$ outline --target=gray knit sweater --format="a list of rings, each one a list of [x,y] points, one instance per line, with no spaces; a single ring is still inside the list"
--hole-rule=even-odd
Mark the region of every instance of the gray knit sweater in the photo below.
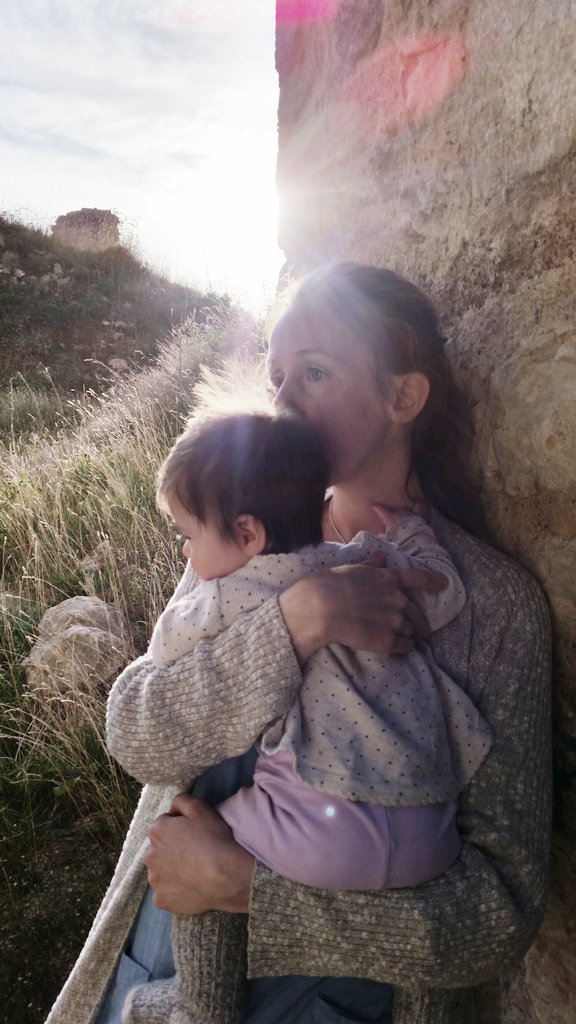
[[[547,607],[537,584],[518,566],[435,515],[433,525],[439,541],[451,554],[469,595],[466,607],[458,619],[430,638],[435,659],[467,691],[492,728],[494,740],[491,751],[460,799],[459,827],[464,840],[462,854],[445,875],[418,888],[365,893],[322,891],[289,882],[257,864],[254,873],[249,932],[249,972],[252,977],[297,974],[369,977],[396,985],[394,1024],[461,1024],[460,990],[501,978],[524,955],[540,922],[545,903],[551,802],[550,741],[550,637]],[[300,671],[276,600],[271,600],[213,640],[201,641],[189,657],[156,672],[166,673],[166,686],[171,686],[171,672],[184,672],[189,684],[212,693],[211,724],[197,722],[197,737],[208,765],[245,751],[247,734],[261,722],[286,713],[300,682]],[[174,790],[145,787],[114,876],[81,955],[46,1024],[90,1024],[125,941],[145,887],[146,873],[140,861],[150,820],[169,807]],[[143,658],[129,666],[129,672],[150,671],[150,660]],[[214,709],[220,706],[228,722],[214,730]],[[233,710],[226,698],[232,678],[237,698]]]
[[[484,758],[492,740],[486,724],[464,691],[435,665],[426,644],[401,657],[352,650],[335,643],[316,652],[307,663],[289,714],[270,723],[255,719],[245,739],[249,747],[255,729],[260,725],[259,749],[269,755],[285,749],[293,753],[295,773],[309,785],[345,799],[396,806],[415,806],[455,800]],[[418,591],[415,596],[433,632],[448,624],[463,608],[467,597],[454,565],[424,520],[413,515],[400,518],[384,540],[362,531],[347,545],[324,543],[289,553],[260,555],[227,576],[199,582],[188,569],[177,591],[156,624],[148,652],[157,668],[172,664],[191,652],[199,640],[216,635],[303,577],[342,565],[360,564],[376,553],[385,554],[388,569],[421,569],[443,574],[448,584],[441,592]],[[221,725],[221,714],[208,690],[200,692],[186,680],[170,687],[154,685],[155,674],[134,674],[129,667],[117,680],[108,699],[107,740],[109,751],[139,782],[187,787],[192,779],[190,770],[206,752],[198,738],[197,723],[213,721],[213,731]],[[229,706],[235,703],[237,686],[233,680],[228,697]]]

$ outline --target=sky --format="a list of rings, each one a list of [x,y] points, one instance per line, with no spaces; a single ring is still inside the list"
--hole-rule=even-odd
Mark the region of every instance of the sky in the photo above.
[[[263,308],[272,297],[283,257],[276,245],[275,173],[278,84],[274,64],[274,0],[0,0],[0,211],[47,229],[60,214],[86,207],[110,209],[121,217],[123,237],[134,244],[144,261],[173,280],[234,295],[253,309]]]

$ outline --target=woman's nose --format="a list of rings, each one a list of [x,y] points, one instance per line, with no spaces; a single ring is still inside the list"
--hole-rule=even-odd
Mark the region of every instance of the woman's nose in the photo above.
[[[290,384],[286,381],[284,381],[276,392],[273,401],[273,406],[280,411],[298,411],[297,403]]]

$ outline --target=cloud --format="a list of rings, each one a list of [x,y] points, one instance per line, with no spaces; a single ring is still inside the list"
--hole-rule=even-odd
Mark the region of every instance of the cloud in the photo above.
[[[104,154],[95,147],[78,143],[65,137],[59,137],[56,133],[34,131],[33,133],[26,129],[14,130],[4,129],[0,124],[0,145],[19,147],[38,151],[49,152],[57,151],[63,155],[91,161],[103,159]]]
[[[169,137],[181,140],[184,136],[202,134],[206,119],[237,122],[248,131],[271,111],[266,89],[259,88],[250,51],[254,37],[248,32],[223,46],[215,41],[218,13],[237,11],[236,4],[199,4],[212,31],[204,32],[190,24],[187,32],[177,33],[175,28],[185,22],[187,11],[193,24],[199,17],[191,15],[197,4],[161,4],[124,0],[117,2],[85,3],[80,7],[64,0],[48,4],[39,0],[21,0],[16,18],[14,3],[0,9],[0,34],[3,39],[3,73],[0,88],[0,107],[5,113],[4,123],[9,132],[17,122],[42,133],[53,126],[55,136],[61,136],[64,122],[71,141],[84,146],[86,136],[115,150],[123,139],[127,150],[142,147],[149,152],[148,137],[155,140],[159,153]],[[240,5],[255,12],[261,3]],[[211,6],[216,8],[214,19],[209,18]]]
[[[256,32],[269,15],[269,0],[253,0],[242,3],[232,3],[228,0],[194,0],[188,3],[181,0],[153,0],[139,6],[139,17],[143,22],[170,32],[211,34],[216,35]]]
[[[0,163],[3,169],[0,205],[48,207],[50,217],[81,206],[107,206],[137,221],[144,235],[153,222],[170,223],[178,230],[177,208],[197,210],[203,196],[218,188],[232,195],[238,190],[238,175],[249,176],[244,166],[247,154],[254,153],[253,194],[265,193],[274,173],[277,92],[274,68],[273,0],[0,0],[0,37],[3,43],[0,88]],[[223,225],[219,227],[223,260],[235,247],[225,245]],[[190,246],[190,226],[184,241],[176,239],[171,247]],[[208,245],[196,233],[195,245]]]

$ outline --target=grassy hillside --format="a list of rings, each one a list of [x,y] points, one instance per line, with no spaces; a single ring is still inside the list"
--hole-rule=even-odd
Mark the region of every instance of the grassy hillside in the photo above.
[[[5,883],[0,888],[0,990],[3,994],[0,1023],[41,1024],[80,948],[113,866],[139,788],[109,759],[102,739],[106,694],[74,692],[46,701],[28,692],[22,663],[35,639],[40,618],[48,607],[74,595],[94,595],[120,606],[129,619],[134,653],[144,650],[154,622],[182,569],[182,557],[172,531],[154,506],[155,472],[196,401],[202,366],[214,367],[231,360],[231,390],[239,390],[239,355],[252,358],[260,349],[258,331],[248,318],[212,297],[199,316],[170,331],[169,306],[158,301],[159,279],[145,271],[130,254],[121,250],[95,257],[59,254],[64,276],[71,277],[70,290],[45,292],[31,280],[12,286],[2,277],[2,364],[21,374],[5,392],[12,402],[11,418],[0,423],[0,865]],[[105,295],[107,309],[130,300],[131,316],[147,346],[146,359],[118,376],[97,394],[70,396],[69,385],[85,371],[79,358],[68,372],[65,355],[75,338],[97,337]],[[56,256],[44,234],[19,228],[10,238],[26,275]],[[46,339],[54,387],[37,390],[32,345],[38,331]],[[190,310],[193,293],[175,289],[173,296],[182,298],[179,316]],[[25,432],[17,430],[14,409],[18,385],[24,389],[19,411]],[[72,305],[81,293],[98,312],[94,317]],[[140,306],[147,301],[157,326],[146,334],[152,315],[142,316]],[[14,347],[18,338],[26,340],[18,362]],[[43,302],[44,317],[52,307],[56,316],[44,321],[37,310]],[[158,343],[160,317],[164,316],[164,338]]]
[[[16,391],[27,387],[42,391],[100,389],[119,372],[124,372],[128,366],[142,365],[156,353],[158,341],[190,317],[201,323],[211,311],[229,306],[228,298],[171,283],[142,264],[132,252],[120,246],[101,252],[83,252],[61,246],[50,234],[0,215],[0,388],[10,383]]]

